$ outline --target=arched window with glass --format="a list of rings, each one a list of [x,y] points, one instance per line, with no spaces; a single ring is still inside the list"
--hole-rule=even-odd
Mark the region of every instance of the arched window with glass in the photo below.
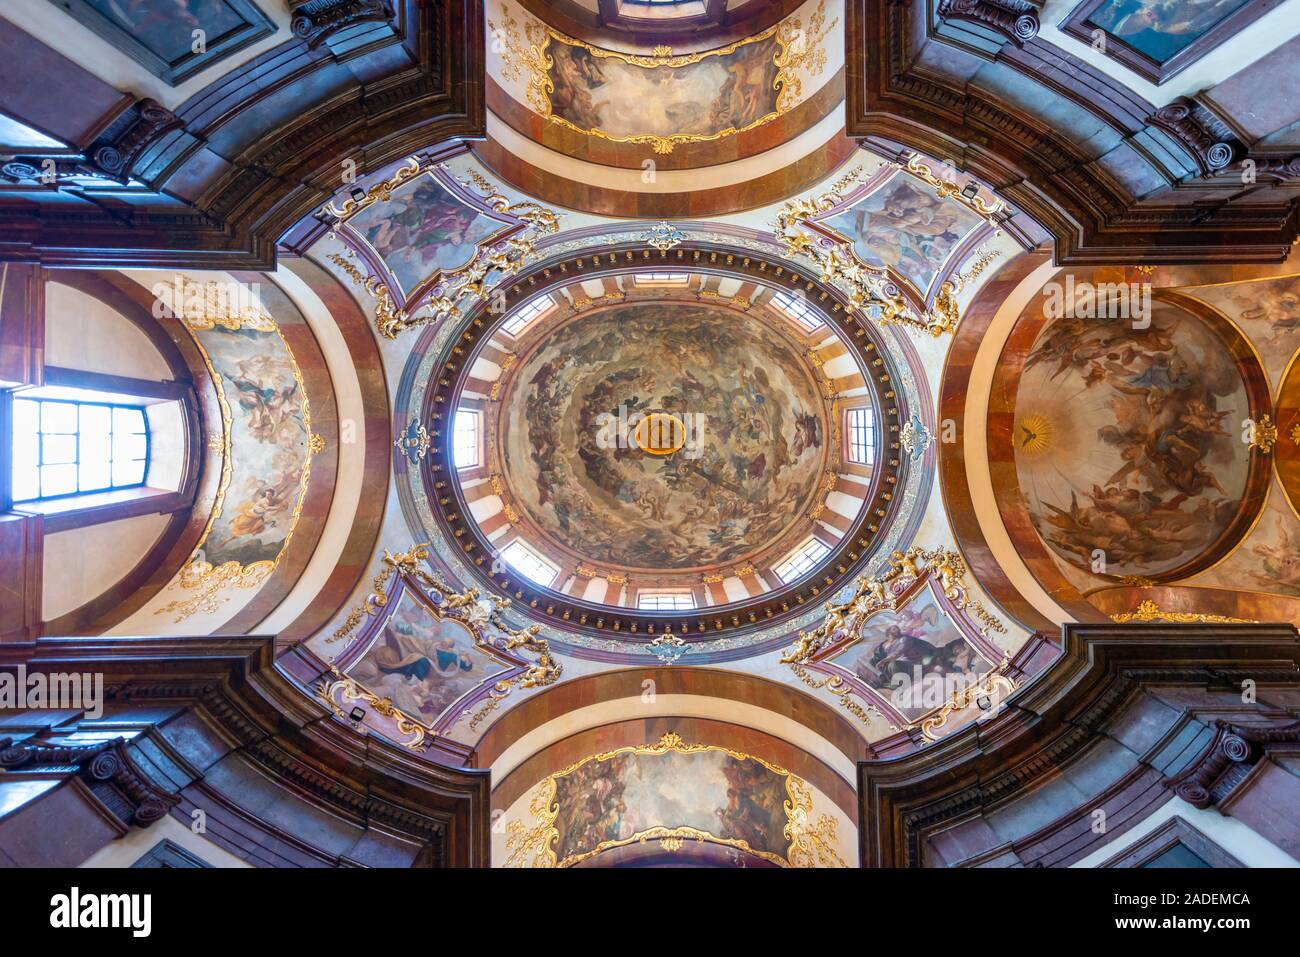
[[[143,486],[148,468],[150,445],[148,418],[143,405],[14,396],[12,408],[13,444],[12,500],[16,504]]]

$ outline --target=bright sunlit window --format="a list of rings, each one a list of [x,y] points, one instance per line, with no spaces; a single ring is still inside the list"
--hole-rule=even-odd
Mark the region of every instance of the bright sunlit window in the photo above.
[[[689,592],[643,591],[638,593],[637,598],[638,608],[643,610],[664,611],[691,609],[696,607],[693,594]]]
[[[804,298],[788,295],[783,292],[776,292],[769,303],[795,320],[802,326],[810,331],[819,328],[824,324],[822,319]]]
[[[518,336],[530,325],[548,311],[554,305],[554,301],[549,294],[543,294],[531,300],[518,309],[501,328],[511,336]]]
[[[543,586],[550,586],[554,581],[559,571],[559,567],[537,553],[522,541],[516,540],[507,545],[501,552],[501,558],[517,571],[532,581]]]
[[[459,469],[474,467],[480,464],[480,415],[477,411],[466,409],[458,409],[454,420],[453,453],[455,466]]]
[[[784,583],[789,584],[811,571],[830,551],[829,547],[817,539],[810,537],[786,557],[782,562],[775,566],[774,570]]]
[[[137,486],[144,484],[149,455],[149,433],[144,408],[137,406],[15,397],[12,406],[14,445],[12,497],[14,502],[34,501]]]
[[[639,273],[635,275],[635,282],[639,285],[684,286],[689,283],[689,274],[676,272],[651,272],[649,273]]]
[[[861,464],[872,464],[874,460],[874,422],[872,410],[867,407],[849,409],[846,414],[847,433],[849,441],[849,461]]]

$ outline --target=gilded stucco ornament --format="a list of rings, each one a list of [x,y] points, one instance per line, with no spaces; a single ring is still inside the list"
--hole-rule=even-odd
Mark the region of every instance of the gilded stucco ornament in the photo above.
[[[345,200],[341,206],[336,206],[332,201],[322,208],[322,213],[331,217],[332,223],[329,235],[333,238],[337,233],[338,226],[363,210],[377,203],[390,201],[395,190],[419,176],[424,171],[424,167],[417,157],[412,156],[388,179],[374,184],[360,196],[352,196]]]
[[[800,680],[814,690],[826,690],[864,723],[870,724],[870,715],[855,702],[854,688],[839,674],[820,664],[854,643],[866,620],[881,610],[896,611],[911,601],[917,586],[930,579],[955,611],[968,615],[985,639],[992,632],[1005,633],[1006,627],[969,593],[964,583],[967,567],[959,554],[949,549],[928,549],[917,546],[905,552],[893,551],[883,572],[859,578],[852,594],[845,601],[825,603],[825,617],[815,629],[798,632],[796,642],[781,655],[779,662],[789,665]],[[1004,653],[999,664],[970,686],[956,690],[938,710],[906,725],[910,728],[919,726],[926,739],[934,740],[950,714],[970,706],[985,697],[1001,699],[1018,685],[1005,674],[1011,661]],[[820,684],[809,674],[808,667],[817,668],[828,675]],[[866,700],[866,707],[898,730],[879,708]]]
[[[552,654],[547,639],[539,636],[537,627],[517,629],[500,617],[500,611],[510,605],[509,598],[483,597],[475,586],[459,590],[428,570],[428,544],[418,544],[407,550],[396,554],[384,549],[381,568],[373,580],[373,591],[351,610],[343,623],[326,641],[332,643],[353,638],[367,618],[383,616],[393,603],[388,585],[398,575],[422,594],[438,594],[436,603],[430,598],[428,608],[435,618],[456,621],[469,630],[478,649],[515,667],[514,673],[495,678],[478,705],[461,711],[459,717],[469,717],[472,731],[514,688],[539,688],[555,683],[562,673],[562,667]],[[399,743],[415,750],[423,750],[438,732],[424,722],[398,709],[389,698],[375,695],[331,663],[331,678],[320,681],[316,694],[341,718],[346,718],[342,705],[349,701],[366,701],[381,715],[395,722],[398,732],[408,737]]]
[[[687,237],[683,231],[665,221],[650,228],[643,238],[648,245],[662,252],[669,250],[680,244]]]
[[[965,274],[957,271],[941,282],[928,309],[919,310],[911,305],[886,267],[866,263],[855,253],[851,238],[810,228],[811,222],[842,204],[848,191],[862,172],[857,168],[834,183],[828,191],[818,196],[788,201],[778,213],[772,230],[790,256],[802,256],[820,267],[822,281],[838,285],[848,293],[850,309],[869,316],[882,325],[898,325],[936,337],[954,332],[960,319],[958,296],[999,254],[981,249]],[[968,197],[954,184],[939,179],[914,155],[902,169],[934,187],[941,198],[949,199],[970,209],[995,228],[1004,208],[1000,201],[992,206],[978,196]]]
[[[1277,424],[1272,421],[1271,414],[1265,413],[1254,426],[1249,447],[1257,450],[1264,454],[1271,453],[1280,433]]]
[[[664,664],[673,664],[685,654],[688,646],[684,640],[673,634],[670,627],[663,635],[657,637],[649,643],[649,648],[652,654]]]
[[[939,177],[928,164],[924,162],[918,154],[913,153],[901,168],[932,186],[940,197],[950,199],[963,205],[978,215],[995,228],[1000,227],[999,216],[1006,211],[1006,204],[1000,200],[990,203],[976,192],[970,196],[955,181]]]
[[[1140,602],[1135,610],[1131,612],[1117,613],[1110,616],[1115,623],[1137,623],[1164,622],[1184,624],[1193,623],[1210,623],[1231,624],[1259,623],[1253,620],[1208,613],[1166,611],[1161,609],[1154,600],[1145,599]]]
[[[392,340],[405,331],[461,317],[461,308],[486,300],[494,287],[535,258],[537,239],[558,231],[559,214],[530,200],[514,203],[493,184],[472,168],[461,178],[454,177],[446,163],[434,163],[424,157],[411,156],[393,177],[370,188],[361,199],[345,201],[341,207],[328,203],[317,215],[330,225],[330,235],[347,245],[347,255],[333,253],[327,258],[375,299],[375,325],[381,336]],[[469,262],[457,268],[439,272],[420,283],[407,300],[399,302],[388,277],[371,275],[363,262],[359,267],[355,251],[365,243],[346,227],[351,218],[373,205],[391,201],[395,190],[420,175],[429,175],[446,188],[451,187],[501,222],[505,234],[496,233],[481,242]]]

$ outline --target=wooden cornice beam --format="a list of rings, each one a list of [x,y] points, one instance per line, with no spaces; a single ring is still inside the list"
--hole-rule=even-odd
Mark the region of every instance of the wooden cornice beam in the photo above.
[[[234,749],[290,792],[361,826],[377,824],[416,844],[430,844],[437,866],[487,866],[489,861],[490,773],[462,767],[449,767],[386,740],[359,733],[273,662],[274,636],[117,637],[74,638],[43,637],[26,646],[0,645],[0,669],[26,668],[28,672],[103,673],[106,698],[114,705],[190,706],[237,745]]]
[[[1243,680],[1253,680],[1264,695],[1266,687],[1300,688],[1300,636],[1293,625],[1150,624],[1132,625],[1071,624],[1063,627],[1063,654],[1048,670],[1007,699],[999,714],[985,721],[974,723],[901,760],[859,762],[860,844],[863,867],[919,867],[926,835],[987,810],[1045,780],[1103,735],[1101,729],[1144,687],[1179,685],[1240,692]]]

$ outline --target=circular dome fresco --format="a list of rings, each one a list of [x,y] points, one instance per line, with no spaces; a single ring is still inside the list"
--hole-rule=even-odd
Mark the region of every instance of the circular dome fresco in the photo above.
[[[538,337],[506,382],[497,423],[502,476],[528,528],[569,559],[642,572],[713,571],[723,564],[748,561],[764,544],[780,540],[792,521],[812,508],[830,455],[826,406],[813,368],[793,339],[764,321],[738,321],[734,310],[712,302],[681,301],[670,287],[651,288],[635,298],[573,315]],[[666,428],[670,433],[661,447],[650,443]]]
[[[422,465],[429,508],[476,575],[541,617],[578,631],[685,635],[767,625],[798,613],[861,570],[891,514],[903,467],[898,449],[899,403],[873,332],[847,316],[833,292],[775,262],[684,247],[667,256],[639,249],[556,261],[513,284],[502,309],[474,313],[431,369],[442,369],[425,394],[422,415],[444,439]]]

